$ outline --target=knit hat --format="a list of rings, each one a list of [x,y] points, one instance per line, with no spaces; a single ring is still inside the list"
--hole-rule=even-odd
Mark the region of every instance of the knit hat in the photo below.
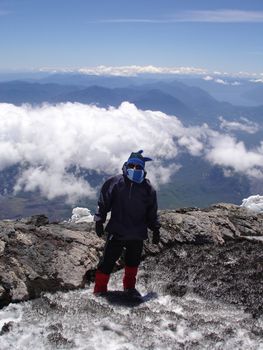
[[[152,159],[148,157],[144,157],[142,156],[143,150],[139,150],[138,152],[132,152],[127,161],[127,165],[130,164],[136,164],[142,166],[143,169],[145,166],[145,162],[148,161],[152,161]]]

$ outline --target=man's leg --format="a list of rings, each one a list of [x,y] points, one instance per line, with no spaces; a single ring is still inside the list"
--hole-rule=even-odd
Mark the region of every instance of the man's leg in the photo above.
[[[102,272],[99,270],[97,270],[95,276],[95,283],[93,292],[94,294],[99,293],[106,293],[107,291],[107,287],[110,276],[110,274],[106,274]]]
[[[111,273],[117,260],[118,260],[121,255],[123,247],[123,243],[120,241],[116,240],[112,238],[112,234],[111,236],[110,234],[105,245],[103,255],[98,265],[97,272],[96,270],[95,280],[94,293],[102,293],[107,292],[107,285],[110,277],[110,273]]]
[[[123,286],[124,290],[131,289],[131,290],[135,288],[136,280],[136,276],[138,271],[138,267],[140,263],[143,247],[143,241],[141,240],[134,240],[130,241],[126,241],[125,248],[126,246],[125,259],[125,267],[123,281]]]

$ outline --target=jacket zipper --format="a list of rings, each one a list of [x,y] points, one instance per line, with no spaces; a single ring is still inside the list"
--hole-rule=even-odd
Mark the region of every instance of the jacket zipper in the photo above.
[[[129,192],[129,199],[131,199],[131,193],[133,184],[131,181]]]

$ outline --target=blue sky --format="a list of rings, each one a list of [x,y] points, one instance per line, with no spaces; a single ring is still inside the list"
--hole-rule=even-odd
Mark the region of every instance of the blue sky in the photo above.
[[[109,66],[146,65],[173,67],[179,66],[192,67],[231,72],[245,71],[259,73],[263,73],[263,0],[257,0],[184,0],[29,0],[0,0],[0,44],[1,50],[0,71],[32,69],[43,67],[69,68],[90,67],[101,65]]]

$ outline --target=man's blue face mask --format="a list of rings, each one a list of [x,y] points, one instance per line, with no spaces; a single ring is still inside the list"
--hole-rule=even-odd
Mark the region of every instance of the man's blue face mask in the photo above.
[[[132,181],[137,183],[141,183],[143,181],[144,177],[144,171],[142,167],[138,165],[130,164],[128,164],[127,167],[127,177]]]

